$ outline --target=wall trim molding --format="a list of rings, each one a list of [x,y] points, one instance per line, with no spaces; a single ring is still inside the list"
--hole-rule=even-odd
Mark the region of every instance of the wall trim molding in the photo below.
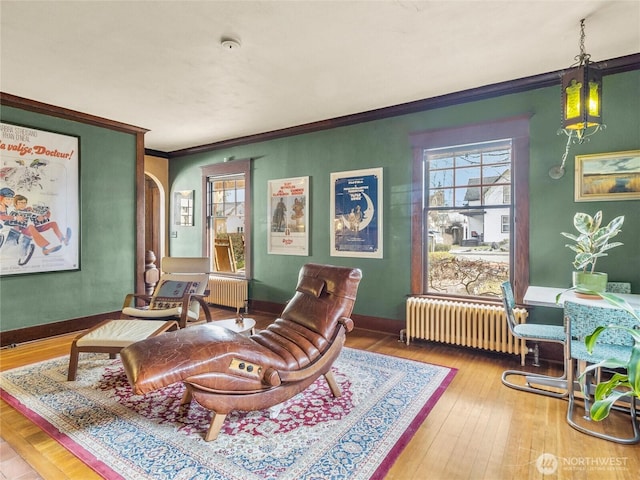
[[[121,311],[115,311],[40,325],[2,332],[0,339],[0,347],[5,348],[23,343],[76,332],[90,328],[107,319],[120,319]],[[404,322],[396,320],[353,314],[352,318],[356,328],[390,334],[397,335],[404,326]],[[257,301],[251,301],[251,307],[253,311],[274,315],[274,320],[283,310],[285,305],[271,302]]]
[[[131,134],[144,134],[149,130],[143,128],[76,111],[69,109],[48,104],[10,94],[4,92],[0,92],[0,104],[7,107],[12,107],[78,122]]]
[[[92,327],[105,320],[121,318],[121,311],[110,312],[72,319],[7,331],[3,331],[0,340],[0,347],[5,347],[14,346],[23,343],[42,339],[66,334],[87,329]]]
[[[479,87],[440,96],[423,99],[383,108],[343,116],[282,129],[276,130],[168,152],[168,158],[175,158],[282,138],[336,128],[440,108],[532,90],[556,85],[560,85],[562,70]],[[602,70],[604,76],[640,69],[640,53],[593,63]]]
[[[351,317],[354,322],[355,328],[359,329],[379,332],[399,336],[401,330],[405,328],[405,322],[401,320],[397,320],[379,317],[356,314],[352,314]],[[274,319],[283,311],[285,304],[259,300],[249,300],[251,310],[274,315]]]

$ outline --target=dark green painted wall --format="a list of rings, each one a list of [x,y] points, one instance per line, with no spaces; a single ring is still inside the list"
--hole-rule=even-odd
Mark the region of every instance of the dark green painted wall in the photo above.
[[[619,214],[627,216],[624,230],[617,238],[626,245],[611,251],[611,256],[600,260],[598,266],[613,279],[632,281],[634,293],[640,293],[640,201],[574,203],[573,194],[574,155],[640,149],[640,70],[604,77],[604,118],[608,128],[589,142],[571,149],[566,176],[554,182],[547,174],[549,168],[560,163],[567,137],[557,135],[560,119],[560,87],[552,87],[346,127],[173,159],[170,163],[170,181],[172,190],[196,189],[196,227],[170,227],[179,235],[170,242],[171,255],[201,255],[202,216],[201,166],[224,161],[224,157],[257,158],[253,163],[253,278],[250,295],[252,299],[284,302],[292,295],[300,265],[309,262],[327,263],[360,267],[364,273],[355,310],[359,314],[402,320],[404,316],[404,301],[410,285],[410,191],[412,154],[408,138],[411,132],[463,125],[531,113],[530,132],[530,280],[532,284],[563,287],[570,284],[573,256],[559,232],[571,230],[573,214],[577,211],[594,212],[602,208],[606,221]],[[331,257],[329,253],[329,173],[371,167],[384,167],[384,259],[364,259]],[[267,181],[272,179],[310,175],[310,257],[267,255]],[[533,318],[549,315],[558,322],[559,313],[538,309]]]
[[[571,218],[576,211],[594,212],[601,208],[607,220],[620,213],[627,217],[624,230],[618,237],[626,246],[613,250],[610,257],[599,260],[599,268],[609,273],[612,279],[632,281],[634,293],[640,293],[640,201],[575,203],[573,199],[573,155],[636,149],[640,148],[640,70],[604,77],[606,131],[593,137],[591,142],[572,148],[566,177],[554,182],[547,175],[548,168],[560,162],[566,138],[556,135],[559,122],[559,87],[543,89],[377,121],[182,158],[170,161],[172,190],[196,189],[196,227],[169,227],[179,234],[170,244],[171,255],[201,255],[201,166],[222,161],[224,157],[260,157],[253,163],[253,254],[254,276],[251,287],[251,298],[284,303],[293,292],[297,271],[304,262],[317,262],[361,267],[364,273],[355,313],[402,320],[404,316],[404,297],[409,291],[409,262],[411,154],[407,135],[412,132],[467,124],[531,113],[530,200],[531,204],[530,283],[564,287],[570,283],[572,253],[558,232],[571,230]],[[2,120],[81,137],[81,271],[0,277],[0,331],[5,331],[118,310],[125,295],[133,289],[135,257],[135,136],[12,108],[2,108]],[[380,260],[331,257],[329,253],[329,173],[339,171],[384,166],[384,258]],[[310,257],[267,255],[267,180],[307,175],[311,177],[310,220],[311,228]],[[557,321],[560,312],[537,309],[533,319]]]
[[[128,134],[13,108],[2,107],[2,122],[21,124],[80,137],[81,205],[81,271],[56,272],[4,277],[0,279],[0,330],[6,331],[91,315],[119,310],[126,294],[134,289],[135,265],[135,188],[136,136]]]

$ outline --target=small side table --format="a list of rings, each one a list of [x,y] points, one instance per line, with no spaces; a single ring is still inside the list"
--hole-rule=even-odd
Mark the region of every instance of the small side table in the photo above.
[[[80,352],[88,352],[109,353],[111,358],[115,358],[122,348],[141,340],[158,335],[170,330],[178,330],[178,325],[176,321],[168,321],[116,319],[118,320],[106,320],[77,336],[72,343],[70,355],[67,381],[75,381],[78,364],[78,357]]]
[[[222,327],[227,329],[247,336],[255,333],[255,327],[256,323],[254,319],[250,318],[243,318],[241,322],[234,318],[232,319],[217,320],[210,323],[210,324]]]

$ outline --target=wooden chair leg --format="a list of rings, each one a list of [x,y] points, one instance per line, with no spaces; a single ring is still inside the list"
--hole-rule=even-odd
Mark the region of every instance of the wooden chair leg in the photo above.
[[[341,390],[334,377],[332,371],[328,371],[324,376],[327,382],[334,397],[338,398],[341,397]]]
[[[190,404],[190,403],[192,399],[192,393],[189,387],[186,387],[185,391],[182,398],[180,402],[180,405]]]
[[[78,364],[78,360],[79,352],[74,342],[71,348],[68,370],[68,374],[67,381],[74,381],[76,377]]]
[[[205,441],[211,441],[216,439],[226,418],[226,414],[219,414],[212,412],[213,415],[210,426],[207,432],[205,437]]]

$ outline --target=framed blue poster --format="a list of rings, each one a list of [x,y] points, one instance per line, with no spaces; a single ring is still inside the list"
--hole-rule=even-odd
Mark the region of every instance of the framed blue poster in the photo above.
[[[378,258],[383,258],[383,168],[368,169],[331,173],[330,209],[331,213],[331,256]]]

